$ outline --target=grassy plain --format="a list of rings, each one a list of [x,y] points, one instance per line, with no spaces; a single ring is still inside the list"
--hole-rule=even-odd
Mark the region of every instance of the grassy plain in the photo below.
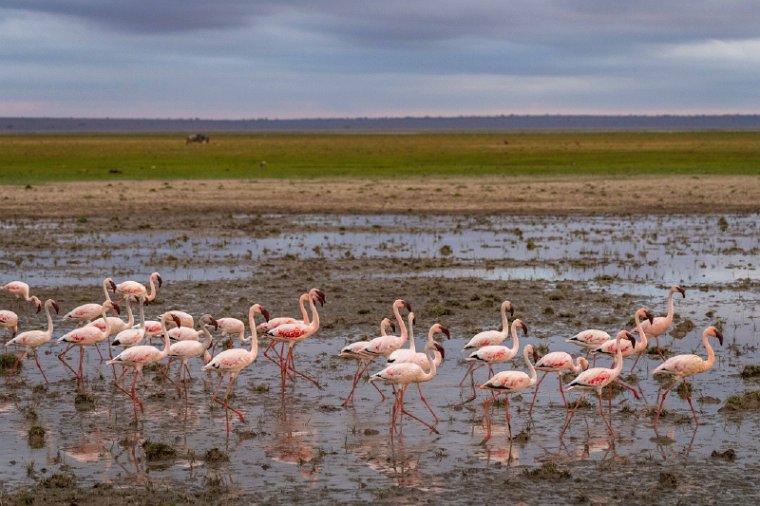
[[[407,134],[212,134],[210,144],[185,145],[184,134],[144,134],[0,135],[0,184],[36,184],[50,182],[138,180],[276,178],[280,179],[429,177],[502,175],[523,176],[556,176],[719,175],[760,175],[760,132],[621,132],[617,133],[429,133]]]

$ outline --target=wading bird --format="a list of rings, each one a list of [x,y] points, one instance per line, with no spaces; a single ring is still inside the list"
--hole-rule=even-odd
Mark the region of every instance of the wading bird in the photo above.
[[[536,370],[533,364],[530,360],[531,355],[535,358],[533,346],[528,344],[524,349],[523,356],[526,363],[530,371],[530,375],[520,371],[503,371],[496,374],[483,384],[478,386],[481,389],[488,389],[497,394],[495,395],[504,394],[506,403],[506,420],[508,431],[509,439],[512,439],[509,395],[522,391],[537,383],[537,375]],[[493,396],[485,401],[483,405],[486,422],[487,434],[480,444],[484,444],[491,438],[491,418],[489,412],[489,407],[497,397]]]
[[[365,349],[369,341],[358,341],[345,346],[341,350],[338,355],[339,357],[353,359],[358,361],[357,368],[353,378],[351,391],[342,404],[345,408],[351,403],[357,385],[370,365],[378,356],[366,353]],[[380,324],[380,329],[381,337],[386,335],[389,328],[395,332],[395,326],[390,319],[384,318]],[[373,383],[371,383],[381,396],[381,400],[385,401],[385,396],[381,390]]]
[[[707,352],[707,361],[694,354],[684,354],[675,356],[670,358],[660,365],[653,371],[652,375],[671,375],[675,380],[663,394],[659,403],[655,419],[653,425],[657,426],[662,407],[669,392],[676,386],[684,381],[688,377],[707,371],[713,367],[715,360],[715,354],[708,338],[713,337],[717,338],[721,346],[723,345],[723,335],[716,327],[710,326],[703,331],[702,339],[702,343]],[[691,409],[695,423],[698,427],[699,422],[691,400],[690,391],[688,391],[687,400]]]
[[[506,312],[510,311],[510,316],[514,317],[514,308],[510,301],[506,300],[500,305],[501,321],[501,330],[491,330],[483,331],[473,336],[463,349],[466,350],[471,350],[491,345],[496,345],[500,344],[509,337],[509,331],[510,327]],[[461,387],[469,374],[474,381],[472,375],[473,371],[477,364],[476,362],[471,362],[466,373],[458,385]]]
[[[603,413],[601,396],[603,388],[607,386],[618,378],[622,370],[623,359],[619,342],[624,338],[630,340],[632,345],[635,345],[635,339],[628,331],[621,331],[615,336],[618,343],[617,350],[615,356],[615,366],[611,368],[594,367],[579,374],[568,386],[567,391],[574,390],[582,393],[575,406],[567,415],[567,419],[560,433],[560,437],[565,432],[576,412],[581,402],[589,392],[596,392],[599,404],[599,414],[605,422],[611,437],[615,434],[610,422]],[[634,395],[638,395],[634,390]]]
[[[23,348],[23,352],[18,356],[14,366],[14,370],[19,364],[30,352],[33,354],[36,364],[42,375],[47,385],[48,381],[47,378],[38,360],[37,353],[37,349],[44,344],[51,340],[53,333],[53,324],[51,312],[51,308],[55,310],[56,314],[59,312],[59,307],[56,301],[52,299],[46,299],[44,306],[48,325],[46,330],[34,330],[22,332],[4,345],[6,346],[15,345]]]
[[[537,395],[541,384],[549,372],[556,372],[558,378],[559,388],[565,408],[568,408],[563,386],[562,375],[566,372],[577,374],[589,368],[589,363],[587,359],[583,357],[577,357],[574,363],[572,356],[568,353],[559,351],[547,353],[536,362],[534,369],[545,372],[538,381],[534,393],[528,415],[532,417],[532,412]]]
[[[404,394],[409,384],[431,381],[436,375],[436,367],[433,354],[434,347],[429,342],[425,348],[428,360],[428,371],[413,363],[404,363],[392,364],[370,377],[369,382],[382,381],[395,385],[395,400],[391,415],[390,433],[392,438],[396,430],[397,421],[404,414],[424,425],[433,432],[438,433],[435,426],[426,422],[407,411],[404,405]],[[428,410],[438,419],[433,410],[423,395],[420,388],[420,398]]]
[[[107,312],[114,311],[118,313],[118,304],[111,301],[104,301],[101,313],[106,322],[106,327],[103,331],[94,326],[89,325],[75,329],[61,336],[56,342],[57,344],[66,343],[68,344],[67,348],[58,356],[59,360],[74,374],[78,382],[83,382],[83,369],[84,347],[94,345],[108,338],[110,331],[110,322],[107,317]],[[80,354],[78,370],[74,370],[65,360],[66,353],[74,346],[79,346]]]
[[[4,328],[6,329],[5,334],[7,337],[10,332],[10,337],[12,338],[16,335],[18,328],[18,316],[15,312],[8,310],[0,310],[0,327]]]
[[[674,293],[680,293],[684,299],[685,297],[685,290],[679,286],[672,286],[669,291],[668,298],[668,311],[666,316],[655,317],[652,321],[643,321],[642,326],[643,330],[646,335],[655,339],[658,353],[664,361],[659,342],[659,337],[667,333],[672,324],[674,316]]]
[[[222,376],[221,381],[225,373],[229,375],[229,382],[225,393],[224,400],[220,402],[215,396],[211,399],[223,405],[225,411],[227,435],[230,431],[229,420],[229,412],[230,410],[237,414],[241,421],[246,421],[242,413],[228,405],[228,397],[233,387],[234,381],[241,370],[253,363],[256,359],[258,352],[258,342],[255,319],[255,313],[261,314],[267,321],[269,317],[269,312],[259,304],[255,304],[250,307],[248,314],[249,325],[252,333],[250,351],[238,348],[223,351],[217,355],[201,369],[204,371],[218,371]]]
[[[150,291],[142,284],[136,281],[130,280],[117,284],[114,293],[123,297],[121,299],[129,298],[133,301],[137,301],[140,297],[144,298],[146,304],[154,301],[158,290],[161,287],[163,282],[159,272],[153,272],[149,277],[149,281]],[[155,282],[158,286],[157,289]]]
[[[102,312],[102,304],[94,303],[88,303],[76,307],[63,316],[64,321],[72,320],[76,321],[78,325],[81,325],[89,323],[94,319],[100,316]],[[115,292],[116,288],[116,285],[111,278],[105,278],[102,284],[105,300],[110,301],[109,289]]]

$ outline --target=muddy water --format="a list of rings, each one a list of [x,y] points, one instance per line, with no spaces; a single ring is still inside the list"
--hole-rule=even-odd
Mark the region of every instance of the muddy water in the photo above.
[[[147,224],[122,219],[79,221],[10,221],[0,224],[3,279],[25,279],[43,297],[55,297],[64,312],[81,303],[99,300],[102,277],[138,280],[157,269],[166,281],[157,302],[146,310],[151,319],[168,308],[242,318],[250,302],[262,302],[274,315],[295,314],[297,294],[313,285],[328,293],[319,336],[298,345],[297,363],[324,386],[321,390],[302,380],[280,390],[278,367],[262,357],[238,379],[233,404],[244,411],[247,421],[231,420],[233,433],[226,437],[224,413],[209,402],[213,383],[194,363],[186,394],[150,371],[144,377],[145,412],[135,423],[131,402],[112,387],[113,371],[90,349],[86,359],[87,383],[83,390],[94,402],[75,403],[78,389],[54,354],[63,350],[52,343],[41,349],[40,360],[51,383],[45,390],[33,361],[26,362],[21,373],[8,379],[1,398],[0,481],[7,491],[30,485],[56,472],[73,472],[79,487],[113,487],[135,493],[183,484],[184,491],[210,489],[228,499],[242,493],[266,500],[411,501],[418,499],[504,500],[504,483],[508,483],[508,502],[633,502],[690,500],[709,501],[713,483],[733,483],[730,494],[744,499],[757,491],[737,477],[759,469],[760,416],[755,412],[730,416],[718,410],[730,393],[760,388],[760,383],[738,377],[744,365],[757,364],[760,222],[757,215],[641,217],[282,216],[231,216],[191,219],[183,229],[162,218]],[[612,401],[613,424],[619,435],[612,441],[593,406],[581,411],[563,438],[558,436],[565,416],[555,376],[543,382],[531,424],[526,416],[531,395],[513,398],[511,415],[517,440],[509,444],[504,430],[504,405],[494,408],[494,437],[483,447],[483,393],[476,402],[463,403],[472,391],[458,386],[466,367],[460,350],[474,332],[499,325],[499,302],[508,297],[531,331],[521,342],[577,353],[564,339],[590,326],[613,332],[627,327],[636,308],[643,305],[664,316],[669,285],[686,287],[686,299],[676,299],[678,339],[668,336],[661,341],[677,353],[705,353],[698,340],[707,325],[720,324],[726,338],[713,369],[691,383],[700,424],[696,429],[686,401],[673,392],[666,404],[668,412],[655,432],[646,408],[654,403],[659,385],[648,374],[660,362],[653,356],[643,359],[636,373],[645,400],[621,394]],[[437,320],[452,330],[446,359],[434,381],[423,388],[441,420],[437,436],[410,419],[392,445],[388,431],[390,401],[382,402],[373,388],[361,383],[353,408],[341,409],[356,364],[334,356],[344,343],[376,335],[378,321],[389,314],[393,298],[409,299],[417,316],[419,337]],[[149,463],[141,446],[146,439],[174,445],[176,458]],[[47,429],[44,448],[31,449],[26,433],[35,422]],[[411,410],[426,420],[430,417],[411,388],[406,396]],[[215,447],[227,453],[230,462],[205,463],[203,454]],[[43,326],[42,317],[25,316],[21,330]],[[729,448],[736,451],[735,462],[710,457]],[[571,474],[572,480],[548,472],[548,461]],[[593,477],[603,471],[614,485],[605,488]],[[56,319],[56,338],[73,326]],[[2,307],[14,308],[16,303],[5,294]],[[505,368],[526,369],[517,359]],[[640,488],[629,487],[635,472]]]

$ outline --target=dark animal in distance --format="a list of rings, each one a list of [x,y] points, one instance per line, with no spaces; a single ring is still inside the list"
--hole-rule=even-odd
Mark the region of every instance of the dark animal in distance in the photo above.
[[[209,136],[199,133],[189,135],[186,139],[186,145],[192,143],[198,143],[207,144],[210,140]]]

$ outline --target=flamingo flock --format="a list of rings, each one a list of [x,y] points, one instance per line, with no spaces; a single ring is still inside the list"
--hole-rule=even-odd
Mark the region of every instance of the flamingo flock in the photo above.
[[[319,307],[327,302],[326,294],[315,287],[299,296],[300,319],[289,317],[270,318],[269,311],[257,302],[248,307],[247,322],[251,335],[246,337],[245,321],[231,316],[217,318],[207,313],[199,318],[200,331],[195,328],[195,317],[179,309],[166,310],[155,320],[145,320],[145,306],[154,301],[164,281],[156,271],[148,277],[149,289],[135,281],[114,282],[110,277],[103,280],[103,301],[81,305],[64,314],[63,320],[77,323],[77,327],[57,338],[55,344],[67,346],[57,357],[81,387],[85,384],[84,355],[93,346],[104,360],[97,344],[107,342],[109,350],[109,366],[123,368],[120,376],[114,371],[113,386],[130,399],[136,420],[144,411],[144,401],[140,397],[138,388],[143,368],[166,360],[179,362],[178,381],[184,385],[193,380],[190,361],[202,362],[199,370],[220,379],[210,399],[224,409],[227,433],[231,433],[230,412],[245,423],[244,411],[229,404],[235,381],[242,371],[257,361],[260,337],[270,341],[262,354],[279,367],[281,389],[301,378],[322,389],[320,382],[296,366],[296,346],[320,330]],[[520,329],[527,339],[529,326],[519,318],[513,320],[515,307],[509,300],[500,304],[501,328],[478,333],[464,346],[468,368],[459,386],[470,376],[473,396],[462,403],[477,399],[477,390],[488,390],[489,396],[483,403],[485,434],[483,445],[492,438],[491,412],[499,395],[504,397],[507,438],[512,439],[511,395],[534,389],[527,417],[531,419],[541,383],[549,373],[556,373],[566,415],[559,437],[568,429],[586,395],[593,392],[598,400],[598,413],[611,438],[617,436],[611,420],[611,396],[607,416],[602,402],[603,390],[617,386],[626,388],[638,399],[644,395],[621,380],[625,359],[636,357],[630,371],[634,371],[651,338],[657,342],[657,353],[661,353],[658,340],[672,326],[675,292],[685,297],[684,289],[675,285],[668,291],[668,316],[656,317],[644,306],[634,311],[634,330],[620,330],[613,339],[605,330],[586,329],[566,340],[586,350],[586,356],[575,357],[563,351],[551,351],[540,357],[533,343],[522,347],[522,359],[529,372],[509,368],[512,360],[520,354]],[[422,353],[417,351],[414,329],[417,324],[411,304],[401,297],[390,304],[394,319],[382,318],[379,337],[348,344],[340,349],[337,356],[358,362],[344,406],[349,409],[362,378],[379,392],[381,403],[387,397],[378,384],[391,385],[393,399],[389,428],[391,439],[402,432],[404,416],[437,434],[440,418],[423,393],[422,385],[434,381],[446,355],[442,341],[451,337],[451,331],[439,322],[431,323]],[[0,324],[10,338],[4,346],[19,348],[14,370],[30,353],[46,384],[48,379],[37,357],[38,350],[54,338],[53,312],[60,313],[59,303],[48,298],[43,305],[27,284],[16,280],[0,288],[14,295],[19,303],[32,303],[38,312],[44,308],[47,328],[18,333],[19,317],[11,310],[0,310]],[[715,352],[710,343],[712,337],[723,343],[721,330],[711,326],[703,331],[702,340],[708,359],[693,354],[673,356],[654,369],[653,376],[670,376],[674,381],[658,393],[653,426],[657,426],[663,405],[671,390],[694,375],[708,371],[715,364]],[[420,401],[433,420],[427,420],[411,411],[404,397],[409,386],[415,384]],[[613,357],[611,367],[590,367],[588,355]],[[229,338],[225,350],[215,354],[214,332],[221,332],[221,339]],[[76,369],[69,362],[67,353],[78,346],[79,358]],[[488,376],[476,386],[476,373],[488,365]],[[565,391],[582,394],[571,409]],[[120,384],[129,369],[133,374],[129,386]],[[149,344],[152,336],[162,337],[161,348]],[[687,396],[695,424],[700,425],[689,395]],[[136,323],[131,304],[138,304],[139,319]],[[216,395],[226,378],[226,389],[222,398]],[[124,349],[114,357],[111,351],[112,346]],[[119,317],[123,304],[129,319]],[[378,371],[369,375],[369,369],[377,363]],[[564,374],[576,375],[566,384]],[[233,335],[242,347],[234,348]],[[494,366],[508,368],[494,373]],[[259,324],[255,321],[257,315],[265,320]],[[511,347],[502,344],[511,337]]]

